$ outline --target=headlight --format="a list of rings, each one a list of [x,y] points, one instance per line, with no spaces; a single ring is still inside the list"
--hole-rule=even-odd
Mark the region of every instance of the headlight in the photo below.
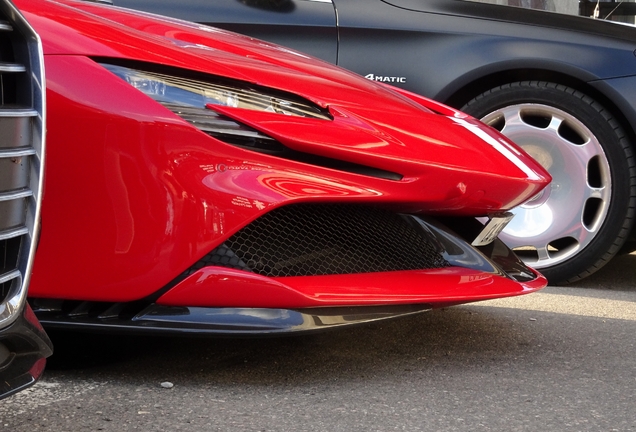
[[[329,114],[324,110],[308,101],[294,95],[270,89],[262,88],[238,81],[223,82],[228,80],[220,79],[216,82],[195,79],[108,64],[101,65],[150,97],[167,106],[176,106],[204,109],[209,104],[276,113],[284,115],[330,120]]]
[[[99,64],[200,130],[225,143],[252,151],[285,159],[347,172],[393,180],[401,180],[402,175],[371,167],[294,150],[262,132],[227,116],[214,111],[214,105],[268,112],[287,116],[311,118],[322,120],[333,120],[328,110],[294,94],[251,84],[246,82],[219,77],[173,68],[136,63],[131,67],[102,62]]]

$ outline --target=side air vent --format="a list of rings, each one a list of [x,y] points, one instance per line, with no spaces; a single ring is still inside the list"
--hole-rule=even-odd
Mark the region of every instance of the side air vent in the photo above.
[[[43,57],[39,37],[9,2],[1,2],[0,7],[0,329],[12,323],[26,298],[26,294],[39,224],[39,202],[42,185],[44,134],[44,90]]]
[[[450,265],[436,244],[410,217],[371,207],[359,205],[334,205],[298,204],[279,208],[266,214],[242,229],[188,270],[189,274],[204,266],[223,266],[252,272],[269,277],[345,274],[442,268]]]

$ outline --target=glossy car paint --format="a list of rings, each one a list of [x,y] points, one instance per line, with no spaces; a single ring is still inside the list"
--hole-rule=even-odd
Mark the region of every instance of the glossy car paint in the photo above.
[[[521,286],[512,280],[501,281],[500,276],[463,268],[412,271],[301,277],[269,278],[226,269],[209,268],[200,270],[157,300],[158,304],[182,306],[229,307],[262,307],[295,309],[337,305],[342,306],[359,305],[428,304],[440,307],[469,302],[530,293],[543,285],[545,280],[539,279]],[[395,279],[400,279],[400,285],[396,286]]]
[[[534,273],[523,283],[504,276],[456,267],[438,271],[402,271],[367,274],[269,278],[210,265],[180,280],[179,275],[241,228],[272,210],[293,203],[364,203],[404,213],[470,217],[505,211],[532,197],[549,183],[549,175],[528,155],[493,130],[456,111],[413,94],[368,81],[353,74],[280,47],[196,25],[159,20],[86,2],[18,1],[18,5],[43,38],[49,107],[47,195],[43,210],[44,223],[30,294],[35,300],[50,299],[107,302],[156,301],[156,305],[193,307],[294,308],[425,303],[438,306],[531,292],[545,285],[545,279]],[[295,93],[327,109],[334,120],[311,119],[214,105],[214,110],[275,138],[291,149],[401,174],[401,180],[391,180],[297,162],[242,149],[212,138],[98,64],[123,61],[140,65],[155,64],[221,76]]]
[[[319,2],[307,0],[244,0],[240,1],[190,0],[176,4],[166,0],[115,0],[116,5],[154,12],[216,26],[282,44],[337,64],[372,79],[401,87],[465,110],[489,122],[495,120],[488,115],[511,105],[506,121],[520,123],[522,127],[502,129],[539,159],[568,160],[549,167],[554,178],[552,189],[542,203],[518,210],[519,217],[502,236],[513,247],[532,246],[533,252],[526,251],[525,259],[545,272],[554,284],[582,278],[601,268],[624,244],[632,231],[636,201],[636,166],[633,162],[633,147],[636,140],[636,31],[633,27],[579,17],[467,0],[338,0]],[[600,139],[594,154],[545,127],[517,121],[514,110],[527,111],[584,131],[582,141]],[[595,176],[596,155],[600,161],[601,180],[597,183],[587,181]],[[319,47],[307,41],[307,31],[319,35]],[[563,93],[541,97],[547,87],[558,87]],[[542,229],[533,229],[519,222],[526,219],[538,222]],[[582,112],[588,103],[596,107],[592,118]],[[502,102],[493,92],[515,97],[515,101]],[[484,94],[489,100],[477,108],[473,102]],[[612,129],[600,131],[599,123],[611,124]],[[569,103],[563,102],[567,94],[576,94]],[[335,29],[336,34],[326,39],[327,30]],[[525,88],[505,88],[525,82]]]

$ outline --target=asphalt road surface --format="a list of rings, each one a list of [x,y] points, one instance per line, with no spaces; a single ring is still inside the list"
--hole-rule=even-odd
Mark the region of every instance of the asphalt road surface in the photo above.
[[[595,276],[569,287],[552,287],[528,296],[450,308],[403,319],[309,336],[243,340],[112,337],[66,333],[53,335],[56,350],[42,381],[30,389],[0,402],[0,431],[17,431],[395,431],[636,431],[636,255],[620,256]]]

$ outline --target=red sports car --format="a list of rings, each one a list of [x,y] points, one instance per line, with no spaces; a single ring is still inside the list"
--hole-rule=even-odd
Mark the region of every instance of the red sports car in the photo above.
[[[46,192],[42,213],[42,232],[30,290],[31,304],[42,322],[51,327],[190,333],[260,334],[311,330],[402,315],[454,304],[533,292],[547,283],[541,275],[524,265],[496,236],[511,216],[505,211],[538,196],[551,179],[545,170],[504,136],[464,114],[414,94],[376,83],[289,49],[217,29],[81,1],[20,0],[15,2],[43,39],[47,85],[48,133]],[[490,217],[484,226],[474,217]]]

